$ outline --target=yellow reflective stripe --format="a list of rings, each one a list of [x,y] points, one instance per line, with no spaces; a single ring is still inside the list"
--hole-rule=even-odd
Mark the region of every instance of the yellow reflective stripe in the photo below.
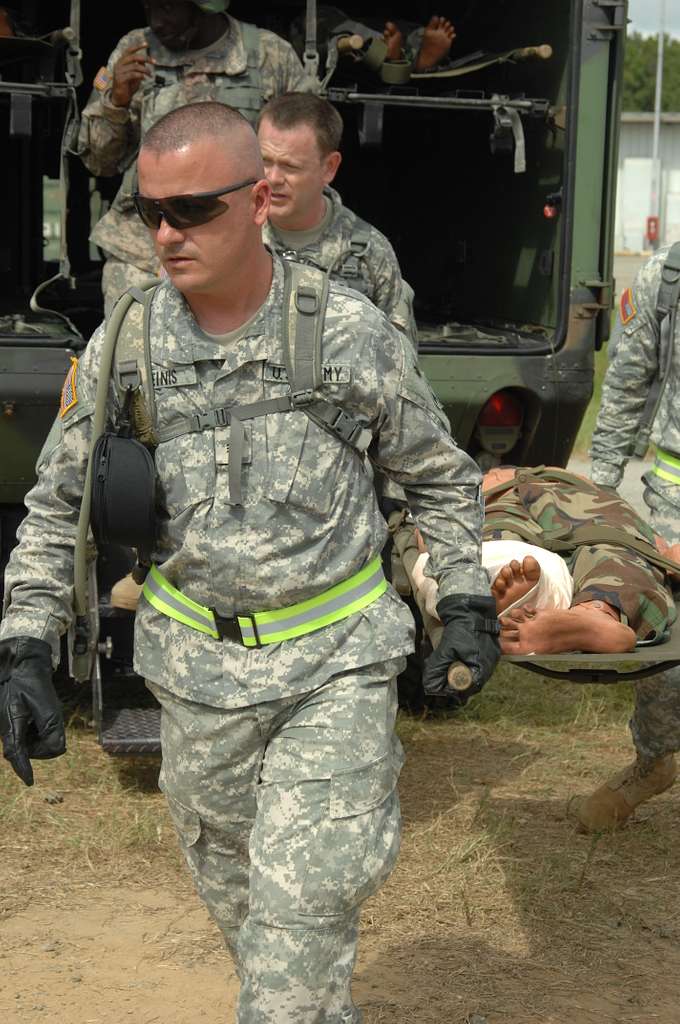
[[[258,647],[258,638],[254,635],[253,621],[258,632],[259,644],[267,645],[302,636],[344,619],[372,603],[388,589],[388,583],[383,574],[380,556],[376,556],[355,575],[314,597],[285,608],[237,617],[244,646]],[[172,585],[154,564],[142,591],[144,598],[157,610],[191,628],[219,639],[219,632],[214,627],[214,618],[212,610],[192,600]],[[315,616],[313,612],[334,604],[327,612]],[[270,629],[277,623],[281,623],[281,629]],[[295,624],[290,624],[296,619],[303,619]],[[372,586],[374,578],[379,576],[377,582]]]
[[[676,484],[680,484],[680,472],[677,476],[661,468],[656,465],[652,467],[652,473],[669,482]]]
[[[381,581],[367,593],[354,601],[334,611],[306,622],[296,627],[284,629],[260,638],[260,644],[267,645],[302,636],[344,619],[372,603],[386,591],[388,586],[387,580],[383,577]],[[243,641],[244,646],[251,647],[257,646],[257,639],[245,635]],[[239,625],[243,628],[252,626],[250,619],[239,617]],[[254,617],[257,625],[264,618],[272,613],[256,613]],[[284,610],[287,616],[291,615],[299,606],[294,606]],[[331,592],[329,591],[322,596],[326,597]]]
[[[376,572],[381,563],[380,556],[377,556],[355,575],[314,597],[285,608],[271,611],[254,613],[254,617],[258,626],[277,622],[306,612],[344,594],[358,586]],[[250,621],[247,617],[240,625],[250,625]]]
[[[219,639],[219,634],[214,628],[214,618],[211,611],[183,594],[168,581],[160,572],[154,564],[149,572],[155,587],[151,586],[147,577],[142,593],[146,600],[159,611],[171,618],[199,631]],[[195,615],[185,614],[181,609],[186,608],[188,612],[193,612]],[[167,600],[163,598],[162,594],[167,595]],[[208,622],[200,621],[208,619]]]
[[[191,628],[219,639],[219,634],[214,630],[181,613],[167,604],[156,594],[145,588],[143,594],[147,601],[160,612],[171,618],[184,624]]]
[[[656,454],[666,462],[680,470],[680,457],[674,455],[658,446],[656,446]]]

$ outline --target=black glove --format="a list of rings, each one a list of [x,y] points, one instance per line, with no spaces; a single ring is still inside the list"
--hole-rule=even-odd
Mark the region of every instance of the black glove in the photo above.
[[[4,753],[15,772],[27,786],[33,785],[34,778],[30,758],[45,759],[57,757],[66,751],[65,734],[61,705],[52,683],[52,662],[50,645],[44,641],[28,637],[17,637],[0,642],[0,732]]]
[[[495,601],[492,597],[458,594],[442,598],[437,605],[438,616],[444,624],[444,631],[439,645],[426,661],[423,676],[423,685],[426,695],[457,697],[461,705],[471,696],[480,691],[490,677],[500,657],[499,633],[500,627],[497,618]],[[455,662],[461,662],[471,670],[472,684],[465,690],[459,691],[449,686],[447,679],[448,668]]]

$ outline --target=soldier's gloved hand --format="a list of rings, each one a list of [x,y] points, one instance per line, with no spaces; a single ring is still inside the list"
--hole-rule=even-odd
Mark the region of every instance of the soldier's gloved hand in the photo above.
[[[61,705],[52,683],[52,662],[50,645],[44,641],[28,637],[17,637],[0,642],[0,736],[2,740],[4,755],[16,773],[27,786],[33,785],[34,778],[30,759],[49,759],[63,754],[66,750],[64,725]]]
[[[497,619],[495,600],[491,597],[461,594],[442,598],[437,605],[437,613],[444,626],[443,635],[438,646],[426,661],[423,677],[423,684],[426,695],[457,697],[462,705],[469,697],[480,691],[490,677],[500,657],[499,633],[501,629]],[[450,686],[447,677],[449,667],[456,662],[461,662],[469,668],[472,676],[471,684],[466,690],[457,690]]]

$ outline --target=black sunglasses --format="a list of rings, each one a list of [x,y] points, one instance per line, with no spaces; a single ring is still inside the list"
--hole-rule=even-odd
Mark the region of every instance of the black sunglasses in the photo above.
[[[180,230],[205,224],[230,209],[227,203],[220,202],[219,197],[257,183],[258,179],[249,179],[224,188],[203,193],[180,195],[156,199],[150,198],[135,192],[133,199],[136,210],[145,226],[158,231],[163,217],[171,228]]]

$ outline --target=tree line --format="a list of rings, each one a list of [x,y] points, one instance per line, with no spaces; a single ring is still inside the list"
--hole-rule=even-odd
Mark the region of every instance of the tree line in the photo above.
[[[627,35],[623,81],[623,111],[654,111],[657,53],[657,36],[645,36],[635,32]],[[666,35],[664,41],[664,68],[662,98],[662,112],[680,112],[680,40]]]

